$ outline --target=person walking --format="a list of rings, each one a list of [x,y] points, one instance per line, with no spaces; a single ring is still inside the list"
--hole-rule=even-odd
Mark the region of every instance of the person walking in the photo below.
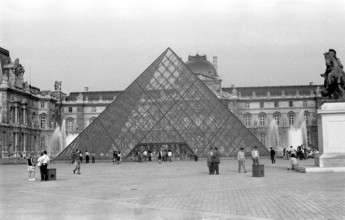
[[[275,160],[275,152],[271,146],[270,151],[271,161],[273,165],[276,161]]]
[[[75,164],[75,169],[73,171],[74,175],[76,171],[78,171],[77,174],[81,174],[80,171],[81,165],[81,161],[80,157],[77,157],[77,159],[74,164]]]
[[[240,174],[241,170],[241,166],[243,167],[244,173],[247,173],[245,166],[245,158],[246,160],[245,155],[244,148],[242,148],[244,147],[240,148],[240,150],[237,155],[238,163],[238,171]]]
[[[50,163],[50,159],[48,155],[47,156],[47,151],[42,152],[44,153],[43,158],[42,165],[43,179],[44,181],[48,181],[48,164]]]
[[[213,147],[210,147],[209,151],[207,153],[207,165],[209,169],[209,175],[212,175],[213,171],[212,173],[213,170],[212,167],[212,161],[213,151]]]
[[[257,145],[256,147],[255,145],[251,153],[252,154],[253,164],[254,165],[259,165],[259,153],[257,149]]]
[[[33,158],[31,154],[30,153],[28,160],[27,158],[28,171],[28,175],[29,181],[35,181],[35,166]]]
[[[214,150],[213,154],[211,158],[212,158],[212,171],[213,173],[212,174],[216,173],[214,174],[219,175],[219,170],[220,158],[220,154],[217,147],[215,147]]]

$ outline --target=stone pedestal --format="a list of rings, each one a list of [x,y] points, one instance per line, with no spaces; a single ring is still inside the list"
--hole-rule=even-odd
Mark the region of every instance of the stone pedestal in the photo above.
[[[317,110],[318,118],[317,117],[318,128],[319,154],[316,155],[315,160],[315,165],[319,167],[345,167],[345,101],[341,102],[326,102],[321,105],[321,109]]]

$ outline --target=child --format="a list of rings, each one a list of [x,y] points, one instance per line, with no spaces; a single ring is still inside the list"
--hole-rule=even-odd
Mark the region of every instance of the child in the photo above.
[[[295,154],[292,154],[291,157],[290,162],[291,166],[291,170],[294,170],[297,165],[298,167],[298,162],[295,156]],[[289,167],[288,170],[290,170]]]

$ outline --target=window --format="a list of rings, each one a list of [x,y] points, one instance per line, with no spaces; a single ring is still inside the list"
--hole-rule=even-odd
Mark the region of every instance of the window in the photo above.
[[[91,110],[92,112],[96,112],[96,107],[94,105]]]
[[[307,101],[303,101],[303,107],[307,107],[308,105],[307,106]]]
[[[294,125],[294,121],[295,113],[293,112],[289,112],[288,115],[289,125]]]
[[[260,113],[259,116],[259,120],[261,128],[263,126],[265,126],[266,114],[264,113]]]
[[[41,138],[41,150],[44,150],[45,148],[45,138],[43,135]]]
[[[289,107],[293,107],[293,101],[289,101]]]
[[[245,104],[245,108],[250,108],[250,106],[249,102],[246,102]]]
[[[304,116],[305,124],[308,125],[309,123],[309,121],[310,113],[306,111],[305,113],[304,111]]]
[[[264,102],[260,102],[260,108],[264,108]]]
[[[274,107],[277,108],[279,107],[279,102],[277,101],[274,102]]]
[[[44,115],[40,116],[40,127],[43,129],[45,129],[46,125],[46,117],[47,116]]]
[[[251,126],[251,114],[247,113],[244,115],[245,125],[246,126],[248,126],[246,127]]]
[[[68,107],[68,112],[71,112],[69,113],[73,112],[73,108],[72,107]]]
[[[280,122],[280,113],[275,113],[273,116],[274,119],[277,125],[279,126]]]
[[[41,102],[41,108],[45,108],[45,102]]]
[[[91,124],[96,118],[97,117],[93,117],[89,119],[89,123]]]
[[[262,133],[260,136],[260,142],[264,145],[266,145],[265,141],[266,143],[266,134]]]
[[[69,131],[69,132],[73,131],[73,119],[68,119],[67,122],[67,131]]]

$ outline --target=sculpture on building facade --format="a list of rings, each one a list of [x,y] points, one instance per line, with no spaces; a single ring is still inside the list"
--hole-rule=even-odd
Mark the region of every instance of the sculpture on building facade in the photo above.
[[[55,89],[55,91],[61,91],[61,85],[62,81],[55,81],[54,87]]]
[[[325,53],[324,54],[326,66],[326,70],[324,74],[320,75],[325,78],[324,81],[324,89],[325,90],[321,91],[322,96],[327,97],[330,99],[345,99],[345,74],[343,68],[343,66],[340,61],[336,56],[336,51],[333,49],[329,49],[329,51]]]

